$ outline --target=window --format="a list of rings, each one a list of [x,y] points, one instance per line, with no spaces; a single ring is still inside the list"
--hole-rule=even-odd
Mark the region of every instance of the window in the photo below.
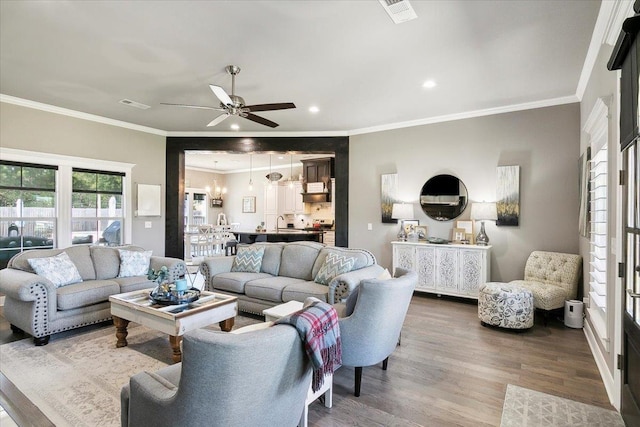
[[[191,189],[186,189],[184,203],[184,215],[185,229],[194,226],[205,224],[208,222],[207,217],[208,209],[207,200],[208,198],[205,190]]]
[[[0,161],[0,268],[5,267],[8,260],[17,253],[26,249],[41,248],[51,248],[55,246],[56,236],[56,176],[57,168],[53,166],[4,161]]]
[[[609,279],[608,256],[608,187],[609,183],[608,164],[608,140],[609,126],[608,108],[602,99],[598,99],[586,122],[584,129],[589,135],[589,143],[591,152],[595,154],[590,162],[589,209],[590,213],[589,226],[590,249],[589,262],[589,301],[587,310],[589,322],[595,334],[599,339],[605,351],[609,351],[610,336],[612,332],[614,317],[608,315],[608,308],[613,306],[613,294],[608,288],[610,283]]]
[[[607,339],[607,330],[606,326],[607,316],[607,182],[608,178],[607,167],[607,147],[603,146],[596,154],[591,162],[591,191],[590,196],[591,200],[590,267],[590,287],[589,296],[590,302],[589,311],[592,322],[601,339]]]
[[[122,241],[121,228],[124,220],[123,209],[123,173],[78,169],[74,168],[72,172],[72,244],[85,244],[98,243],[112,245],[120,245]]]

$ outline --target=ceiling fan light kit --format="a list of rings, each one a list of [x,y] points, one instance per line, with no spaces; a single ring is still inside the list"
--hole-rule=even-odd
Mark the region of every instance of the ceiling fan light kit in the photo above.
[[[216,126],[230,116],[238,116],[272,128],[279,126],[279,124],[260,116],[253,114],[253,112],[260,111],[268,111],[297,108],[294,103],[276,103],[266,104],[246,105],[243,98],[235,94],[235,76],[241,71],[240,67],[234,65],[230,65],[225,68],[227,72],[232,78],[232,89],[230,95],[220,86],[210,84],[209,86],[214,95],[220,100],[220,107],[201,106],[182,104],[161,103],[164,105],[176,106],[185,108],[208,109],[222,112],[222,114],[211,121],[207,126],[210,127]]]

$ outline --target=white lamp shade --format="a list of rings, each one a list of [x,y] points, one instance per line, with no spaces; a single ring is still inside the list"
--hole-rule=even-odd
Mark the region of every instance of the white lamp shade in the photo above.
[[[413,205],[409,203],[394,203],[392,207],[392,219],[401,219],[399,220],[408,219],[414,219],[413,210]]]
[[[471,207],[471,212],[470,216],[472,220],[497,220],[497,208],[496,203],[490,202],[484,202],[480,203],[473,203]]]

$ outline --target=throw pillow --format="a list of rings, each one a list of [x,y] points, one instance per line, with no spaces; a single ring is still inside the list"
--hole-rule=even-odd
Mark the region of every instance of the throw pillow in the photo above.
[[[122,278],[127,277],[142,276],[146,276],[148,272],[150,264],[150,259],[153,251],[135,251],[120,249],[118,249],[120,257],[120,267],[118,277]]]
[[[237,253],[232,265],[231,272],[246,272],[259,273],[261,269],[262,261],[265,249],[265,246],[241,246],[237,249]]]
[[[313,280],[317,283],[327,285],[338,275],[351,271],[355,263],[355,258],[342,255],[332,252],[330,252],[325,259],[323,264]]]
[[[82,282],[83,280],[76,266],[71,260],[66,252],[63,252],[53,257],[37,258],[28,259],[28,262],[31,267],[37,274],[46,278],[52,282],[56,288],[75,283]]]

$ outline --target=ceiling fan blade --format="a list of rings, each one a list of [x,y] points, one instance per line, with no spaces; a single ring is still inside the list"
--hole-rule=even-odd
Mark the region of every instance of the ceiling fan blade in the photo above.
[[[217,117],[208,124],[206,125],[209,127],[215,126],[223,121],[231,115],[227,113],[223,114],[221,114],[221,115]]]
[[[246,113],[241,115],[243,117],[247,119],[266,126],[273,128],[274,128],[280,125],[267,119],[250,113]]]
[[[204,109],[208,110],[225,111],[224,109],[216,107],[204,106],[191,105],[183,104],[163,103],[159,103],[162,105],[174,106],[184,108]]]
[[[218,99],[225,105],[233,105],[233,102],[229,96],[224,90],[224,89],[218,86],[212,85],[210,84],[209,86]]]
[[[296,108],[295,103],[273,103],[269,104],[265,104],[249,105],[242,108],[247,108],[250,112],[265,111],[278,110]]]

